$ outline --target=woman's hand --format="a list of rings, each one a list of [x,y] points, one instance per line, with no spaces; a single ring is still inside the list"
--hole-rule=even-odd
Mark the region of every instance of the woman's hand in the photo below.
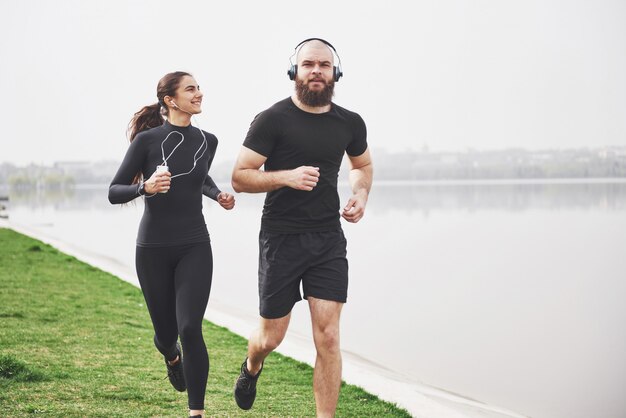
[[[157,173],[156,170],[148,180],[144,182],[144,190],[146,194],[153,194],[162,192],[166,192],[169,190],[171,181],[171,173],[168,171]]]
[[[221,192],[217,197],[217,201],[224,209],[229,210],[233,209],[235,205],[235,200],[234,196],[230,194],[225,192]]]

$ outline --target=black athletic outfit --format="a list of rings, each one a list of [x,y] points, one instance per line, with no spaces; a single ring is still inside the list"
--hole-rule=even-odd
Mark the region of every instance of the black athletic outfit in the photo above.
[[[208,301],[211,287],[213,264],[210,239],[202,212],[202,194],[216,201],[220,191],[208,174],[218,142],[214,135],[204,132],[206,142],[204,154],[200,157],[203,138],[198,128],[192,126],[182,127],[172,125],[166,121],[163,125],[139,133],[132,142],[120,167],[109,188],[109,199],[112,204],[126,203],[140,196],[138,184],[131,184],[135,175],[140,171],[147,180],[163,161],[162,152],[167,157],[174,151],[167,161],[172,178],[169,192],[146,196],[144,213],[138,231],[136,253],[136,267],[139,280],[155,331],[154,341],[157,348],[169,361],[177,356],[176,344],[179,334],[184,354],[184,370],[188,393],[190,409],[203,409],[209,366],[208,355],[202,334],[202,320]],[[174,130],[184,135],[184,142],[178,133],[172,133],[164,143],[165,138]],[[175,177],[191,170],[189,174]],[[194,169],[194,156],[197,160]]]
[[[346,242],[340,223],[340,203],[337,189],[338,175],[344,153],[353,156],[359,156],[367,150],[366,129],[364,121],[359,115],[333,103],[329,112],[318,114],[303,111],[294,104],[291,98],[287,98],[258,114],[252,122],[243,145],[267,158],[264,165],[265,171],[289,170],[304,165],[319,167],[320,177],[317,185],[310,192],[284,187],[267,193],[262,216],[259,243],[259,279],[260,313],[264,318],[279,318],[289,313],[297,301],[301,300],[299,285],[301,280],[305,297],[311,296],[323,299],[345,302],[347,297],[348,267],[346,256]]]

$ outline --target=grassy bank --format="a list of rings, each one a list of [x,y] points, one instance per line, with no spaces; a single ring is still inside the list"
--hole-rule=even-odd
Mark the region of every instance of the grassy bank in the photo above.
[[[182,417],[186,415],[186,393],[175,392],[167,380],[163,360],[152,344],[152,327],[140,290],[113,276],[58,251],[47,245],[9,230],[0,228],[0,401],[2,417],[40,416],[59,417]],[[314,416],[315,409],[312,391],[312,369],[307,365],[274,353],[267,360],[254,409],[248,412],[240,411],[233,401],[232,388],[246,351],[246,340],[205,320],[203,328],[211,363],[205,403],[207,416]],[[343,384],[337,417],[410,417],[408,413],[354,386]]]

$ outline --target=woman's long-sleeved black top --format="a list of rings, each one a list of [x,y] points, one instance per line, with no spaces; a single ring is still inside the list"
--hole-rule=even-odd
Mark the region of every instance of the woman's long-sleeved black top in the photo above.
[[[203,131],[206,143],[199,129],[191,125],[184,127],[175,126],[166,121],[163,125],[139,133],[130,145],[122,163],[111,183],[108,196],[112,204],[126,203],[140,196],[138,184],[132,184],[135,175],[141,171],[144,179],[150,178],[157,166],[162,164],[164,155],[172,177],[169,192],[146,195],[144,212],[137,235],[137,245],[145,247],[158,247],[210,241],[202,210],[202,198],[203,194],[216,201],[220,191],[208,174],[219,140],[213,135]],[[176,176],[188,172],[189,174]]]

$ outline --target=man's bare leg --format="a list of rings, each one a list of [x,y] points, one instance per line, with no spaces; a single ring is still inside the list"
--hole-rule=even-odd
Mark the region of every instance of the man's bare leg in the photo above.
[[[339,395],[341,383],[342,361],[340,349],[339,326],[340,315],[343,303],[308,297],[313,330],[313,335],[317,353],[314,373],[313,386],[316,404],[317,418],[334,417]]]
[[[260,318],[260,327],[255,330],[249,338],[248,347],[248,358],[246,367],[252,375],[256,375],[259,371],[265,358],[281,343],[285,336],[290,320],[291,313],[281,318],[273,319]]]

